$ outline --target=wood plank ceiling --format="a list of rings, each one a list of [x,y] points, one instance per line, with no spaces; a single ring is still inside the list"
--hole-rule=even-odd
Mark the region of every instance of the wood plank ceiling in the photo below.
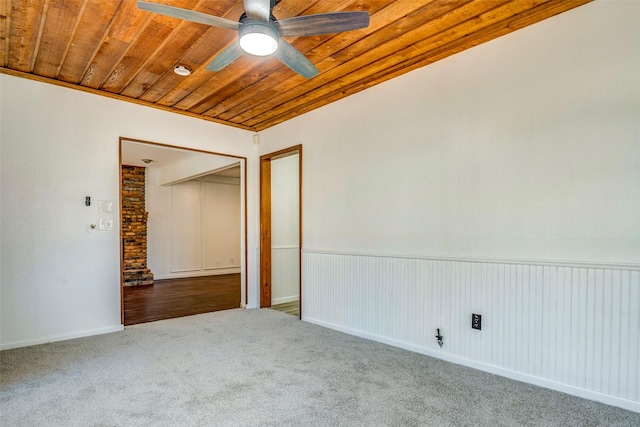
[[[286,39],[307,56],[321,74],[308,80],[296,74],[276,59],[244,56],[219,72],[205,71],[207,63],[237,38],[237,32],[162,16],[137,9],[135,0],[0,0],[0,72],[75,88],[255,131],[262,130],[377,84],[586,3],[590,0],[281,0],[272,13],[280,19],[302,15],[339,11],[369,11],[371,22],[369,28],[338,34]],[[242,0],[157,0],[156,2],[238,20],[243,11]],[[178,65],[183,65],[193,71],[189,77],[180,77],[172,71]]]

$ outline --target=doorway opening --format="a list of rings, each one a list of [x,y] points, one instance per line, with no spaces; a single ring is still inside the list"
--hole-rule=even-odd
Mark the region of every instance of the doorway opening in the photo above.
[[[301,319],[302,315],[302,290],[301,281],[302,267],[301,262],[302,232],[302,144],[264,155],[260,157],[260,308],[276,307]]]
[[[122,204],[120,225],[121,251],[121,320],[125,325],[245,306],[247,298],[247,201],[246,158],[232,155],[174,146],[120,137],[120,199]],[[123,181],[123,170],[141,169],[142,190],[130,187],[131,181]],[[148,269],[147,280],[138,282],[131,280],[132,259],[134,268],[144,264]],[[127,197],[142,203],[142,212],[124,215]],[[142,222],[132,224],[132,218]],[[139,241],[134,243],[134,234]],[[148,210],[148,227],[146,221]]]

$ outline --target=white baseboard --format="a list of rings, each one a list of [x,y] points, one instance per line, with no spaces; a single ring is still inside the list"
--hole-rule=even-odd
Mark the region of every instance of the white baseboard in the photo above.
[[[124,325],[115,325],[109,327],[94,329],[79,331],[66,334],[55,335],[48,337],[30,340],[18,341],[0,344],[0,350],[7,350],[11,349],[55,342],[103,334],[124,331]]]
[[[292,296],[284,297],[273,299],[272,298],[271,305],[273,305],[282,304],[290,302],[298,301],[299,299],[299,295],[294,295]]]
[[[579,397],[622,408],[628,410],[640,413],[640,402],[632,401],[595,392],[589,390],[566,385],[545,379],[478,362],[446,353],[446,350],[433,350],[429,348],[418,346],[353,329],[302,316],[302,320],[323,327],[389,345],[418,353],[501,376]]]

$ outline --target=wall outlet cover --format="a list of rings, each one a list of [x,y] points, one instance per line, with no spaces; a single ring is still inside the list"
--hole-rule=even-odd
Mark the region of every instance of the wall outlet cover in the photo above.
[[[482,322],[482,316],[479,314],[472,314],[472,325],[471,325],[473,329],[481,330]]]

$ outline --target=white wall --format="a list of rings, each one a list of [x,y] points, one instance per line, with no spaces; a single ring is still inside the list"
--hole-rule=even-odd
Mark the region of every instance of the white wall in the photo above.
[[[201,180],[202,189],[204,194],[201,213],[203,228],[203,234],[202,271],[210,273],[224,274],[228,272],[240,272],[241,244],[241,207],[240,184],[225,183],[223,179],[217,182],[211,178]]]
[[[120,329],[119,247],[118,224],[113,232],[98,232],[88,227],[99,218],[97,200],[111,200],[118,204],[118,180],[119,136],[248,157],[249,247],[256,247],[257,220],[256,201],[257,161],[249,132],[68,89],[0,74],[1,93],[0,113],[2,117],[1,142],[1,259],[0,346],[7,348],[111,331]],[[258,291],[256,284],[256,251],[249,250],[249,306],[256,306]],[[92,207],[84,207],[84,196],[92,196]]]
[[[228,157],[203,155],[202,153],[194,153],[193,155],[166,166],[158,168],[158,174],[157,181],[158,185],[168,185],[183,181],[187,179],[195,178],[237,163],[237,159]]]
[[[299,154],[289,155],[271,161],[271,186],[272,264],[272,276],[271,281],[272,305],[295,301],[299,299],[300,267],[299,229],[300,231],[299,210]]]
[[[272,248],[283,247],[298,246],[299,240],[299,154],[294,154],[289,156],[276,159],[271,161],[271,182]]]
[[[302,143],[304,147],[303,184],[303,319],[489,370],[640,411],[639,393],[593,383],[607,369],[632,375],[631,385],[640,383],[637,352],[627,347],[638,343],[638,272],[640,265],[640,29],[640,2],[594,2],[380,85],[270,129],[261,133],[261,154]],[[527,333],[539,324],[555,325],[554,334],[566,331],[566,324],[553,317],[548,305],[535,305],[526,296],[516,300],[516,307],[527,312],[548,309],[515,325],[524,332],[516,337],[496,335],[513,307],[511,301],[501,306],[479,297],[469,305],[455,295],[438,301],[447,315],[441,319],[416,310],[415,300],[424,311],[434,306],[438,289],[454,287],[456,278],[448,273],[424,282],[422,274],[410,274],[407,264],[421,260],[461,263],[483,261],[498,269],[511,265],[560,268],[585,268],[585,278],[598,271],[619,270],[626,281],[581,281],[550,284],[569,299],[565,303],[589,319],[608,318],[612,328],[628,331],[618,336],[604,330],[611,341],[600,341],[592,328],[578,353],[569,354],[546,348],[564,366],[572,366],[571,378],[559,373],[550,376],[501,359],[464,351],[465,346],[499,342],[503,352],[519,343],[531,346],[535,337]],[[469,275],[471,295],[522,294],[517,275],[511,276],[500,289],[494,277]],[[609,350],[621,355],[610,368],[572,362]],[[473,309],[487,316],[486,328],[470,342],[470,316]],[[631,309],[616,310],[616,304],[595,305],[590,294],[596,288],[607,302],[634,298]],[[440,351],[433,338],[436,326],[446,330],[449,345]],[[362,269],[372,254],[381,268]],[[549,282],[531,282],[533,296]],[[424,329],[418,334],[406,335],[416,324]]]
[[[215,178],[204,177],[170,186],[157,185],[160,169],[147,168],[145,189],[146,201],[146,208],[149,214],[148,225],[148,265],[156,280],[207,275],[239,273],[241,253],[241,229],[244,225],[241,219],[241,189],[237,181],[232,178],[220,179],[214,182]],[[175,214],[176,209],[182,211]]]

